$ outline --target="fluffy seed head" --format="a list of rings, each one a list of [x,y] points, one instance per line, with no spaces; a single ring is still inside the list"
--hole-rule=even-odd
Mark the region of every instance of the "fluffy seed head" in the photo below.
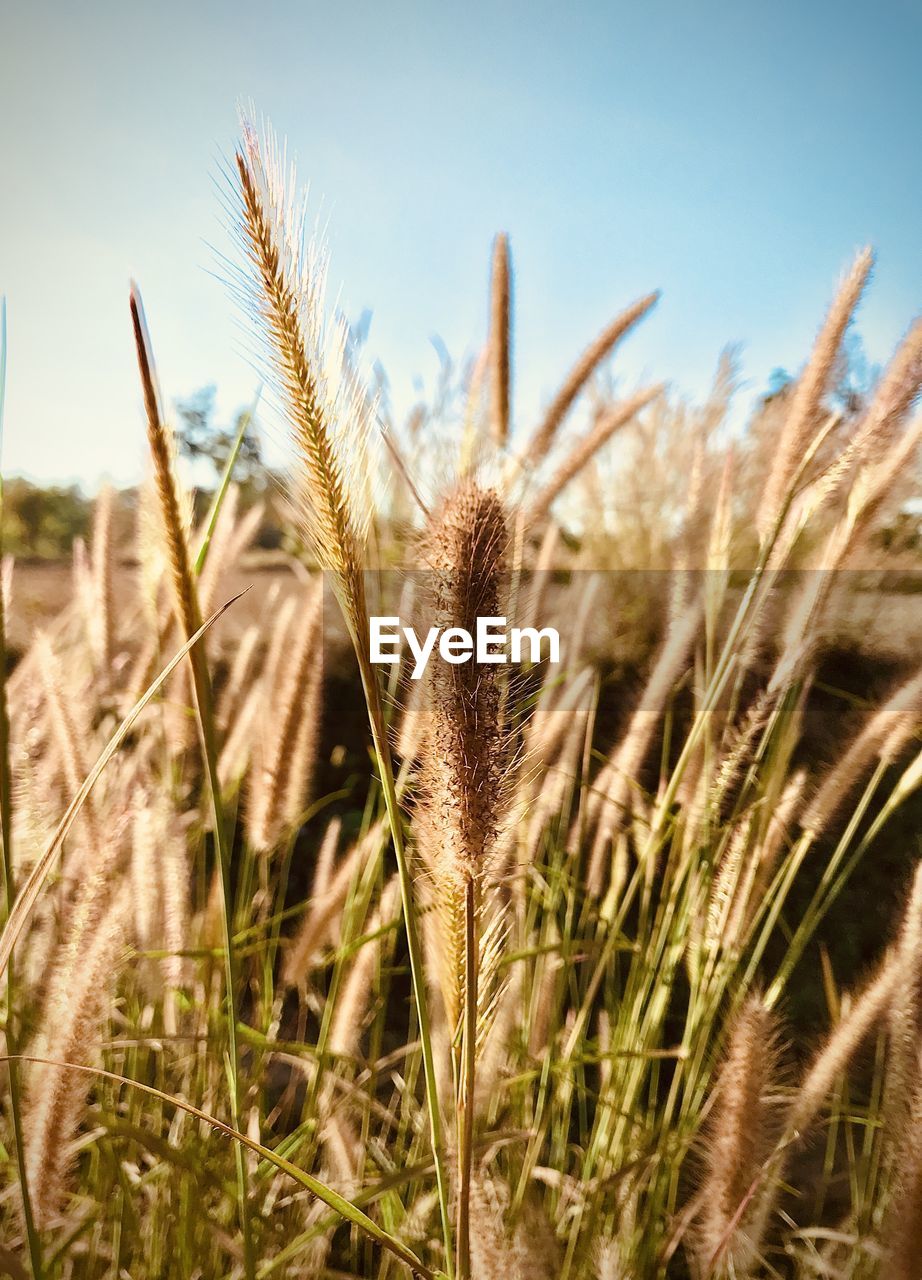
[[[426,822],[431,845],[439,850],[439,860],[446,872],[471,879],[483,871],[498,833],[504,735],[500,723],[500,685],[496,667],[473,663],[451,664],[439,661],[431,665],[430,727],[425,750],[422,784]],[[506,528],[502,507],[495,494],[465,482],[450,495],[429,523],[427,552],[432,574],[432,625],[441,628],[458,627],[476,633],[477,617],[495,617],[500,611],[500,597],[506,550]]]
[[[273,386],[298,453],[300,494],[305,530],[321,567],[332,573],[354,642],[365,641],[367,613],[362,569],[370,503],[365,502],[366,459],[372,411],[346,358],[346,323],[329,324],[325,315],[325,259],[315,246],[304,247],[304,206],[295,200],[293,171],[286,174],[285,156],[270,131],[261,140],[251,126],[244,123],[242,144],[236,155],[239,237],[250,268],[241,290],[245,304],[261,326],[266,360]]]
[[[702,1192],[702,1212],[698,1226],[696,1249],[703,1274],[747,1275],[759,1254],[762,1223],[754,1190],[772,1146],[768,1095],[773,1085],[776,1059],[774,1018],[759,996],[750,996],[737,1014],[731,1029],[726,1058],[717,1082],[715,1115],[706,1150],[706,1174]]]

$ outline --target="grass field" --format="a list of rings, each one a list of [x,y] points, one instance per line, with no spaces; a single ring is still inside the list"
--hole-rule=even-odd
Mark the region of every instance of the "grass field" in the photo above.
[[[205,520],[192,526],[138,290],[130,307],[151,460],[132,546],[113,545],[111,491],[99,495],[90,542],[76,545],[73,566],[6,565],[0,751],[6,915],[2,938],[4,1057],[0,1263],[12,1277],[448,1277],[459,1280],[645,1280],[660,1277],[918,1277],[922,1243],[922,1020],[920,814],[922,700],[917,553],[888,549],[884,535],[913,489],[922,421],[912,412],[922,380],[922,323],[915,321],[869,395],[842,405],[833,392],[845,334],[873,264],[864,251],[843,276],[798,379],[761,404],[742,438],[726,429],[735,372],[724,358],[706,405],[681,403],[660,384],[625,392],[601,376],[657,295],[632,303],[586,348],[536,424],[514,422],[510,243],[497,236],[491,268],[488,340],[450,415],[385,425],[324,296],[322,260],[304,245],[296,195],[272,140],[245,129],[232,172],[240,274],[233,284],[292,448],[290,554],[255,567],[250,552],[259,517],[234,486],[233,459]],[[421,625],[475,631],[479,616],[560,629],[561,663],[430,663],[425,680],[370,660],[369,618],[389,610]]]

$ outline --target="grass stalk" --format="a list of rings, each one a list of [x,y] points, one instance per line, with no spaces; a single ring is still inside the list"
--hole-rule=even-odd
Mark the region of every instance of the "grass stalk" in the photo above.
[[[445,1171],[445,1154],[435,1061],[426,987],[426,978],[415,897],[405,844],[402,818],[399,805],[378,679],[367,656],[357,645],[357,654],[373,743],[397,865],[402,908],[405,925],[413,991],[418,1023],[432,1148],[448,1277],[453,1278],[453,1258],[447,1177]]]
[[[458,1280],[469,1280],[471,1265],[470,1214],[472,1173],[474,1108],[478,1013],[479,946],[477,934],[477,883],[471,876],[465,885],[464,906],[464,994],[462,1040],[462,1056],[458,1095],[458,1189],[457,1222]]]
[[[0,583],[0,839],[2,846],[5,921],[9,919],[16,897],[12,839],[12,781],[10,763],[10,729],[7,687],[6,601],[2,583]],[[29,1257],[34,1280],[42,1280],[44,1273],[40,1240],[35,1223],[25,1157],[22,1117],[22,1086],[18,1062],[10,1062],[9,1067],[10,1107],[24,1223],[27,1238]],[[6,973],[7,1008],[5,1032],[9,1055],[14,1056],[18,1053],[18,1029],[16,1025],[16,986],[14,962],[11,956]],[[6,297],[0,299],[0,455],[2,447],[7,361],[7,322]],[[0,566],[3,559],[3,476],[0,468]]]
[[[172,574],[177,621],[187,640],[201,630],[201,620],[194,576],[190,562],[170,450],[154,371],[155,367],[140,294],[133,285],[130,298],[130,309],[146,411],[148,436]],[[228,1073],[233,1126],[240,1128],[240,1062],[236,1015],[238,969],[234,941],[234,914],[230,872],[230,853],[218,769],[218,750],[212,690],[205,651],[201,643],[194,643],[189,651],[203,759],[208,780],[214,831],[214,840],[221,890],[221,920],[223,933],[225,980],[225,1022],[228,1039]],[[239,1214],[244,1250],[244,1267],[247,1280],[255,1280],[255,1255],[243,1149],[239,1144],[235,1147]]]
[[[262,390],[261,385],[257,389],[252,403],[247,411],[241,414],[237,432],[209,509],[201,544],[194,563],[193,570],[196,578],[200,576],[206,562],[215,528],[230,486],[234,469],[246,435],[254,420],[261,396]]]

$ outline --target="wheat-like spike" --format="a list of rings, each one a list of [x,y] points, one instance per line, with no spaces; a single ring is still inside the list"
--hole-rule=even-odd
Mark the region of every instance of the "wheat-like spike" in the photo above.
[[[305,685],[302,712],[296,734],[282,812],[285,830],[292,833],[297,831],[304,819],[313,788],[323,711],[324,683],[323,653],[321,649],[315,657]]]
[[[755,814],[749,812],[733,828],[716,868],[708,904],[704,938],[705,951],[710,954],[728,948],[727,926],[737,895],[744,856],[747,851]]]
[[[204,566],[199,574],[197,588],[200,610],[205,616],[211,611],[220,580],[228,565],[234,562],[235,552],[243,549],[236,546],[237,514],[239,503],[239,488],[232,484],[227,490],[212,533]],[[204,534],[204,528],[195,532],[192,545],[201,545]],[[251,519],[255,514],[257,522],[262,512],[257,507],[247,514]]]
[[[830,769],[800,820],[802,828],[815,834],[822,833],[875,758],[891,761],[896,759],[905,745],[918,730],[922,719],[922,671],[901,685],[871,717],[837,763]]]
[[[166,426],[147,326],[140,294],[136,286],[131,286],[130,307],[145,406],[148,444],[154,469],[154,482],[160,510],[161,528],[165,542],[177,616],[186,635],[191,636],[201,627],[201,619],[193,582],[187,537],[187,522],[184,515],[184,506],[175,475],[173,437]]]
[[[558,975],[563,965],[559,952],[560,938],[556,923],[552,920],[544,942],[545,951],[541,959],[532,997],[532,1006],[528,1023],[528,1053],[531,1058],[542,1059],[550,1048],[549,1030],[552,1023],[552,1015],[558,984]]]
[[[318,640],[322,624],[323,587],[319,580],[309,589],[294,639],[281,672],[280,687],[267,716],[267,726],[271,735],[262,745],[263,760],[248,816],[248,842],[254,851],[267,852],[276,846],[284,833],[290,806],[290,792],[296,749],[305,727],[306,714],[314,709],[306,705],[306,693],[311,683],[311,676],[318,662]],[[313,741],[316,728],[313,718],[307,725],[309,741]]]
[[[342,819],[335,817],[328,822],[315,859],[311,896],[315,899],[322,897],[331,886],[334,861],[342,830]]]
[[[332,1055],[342,1057],[355,1056],[358,1050],[372,991],[374,974],[379,960],[384,936],[378,931],[398,920],[396,914],[399,904],[399,886],[396,876],[392,876],[383,889],[378,907],[369,920],[366,931],[369,935],[380,935],[365,943],[358,951],[337,999],[336,1009],[330,1025],[327,1047]]]
[[[684,669],[701,625],[703,601],[699,599],[671,622],[640,700],[630,720],[626,733],[610,755],[597,780],[590,798],[589,820],[598,822],[587,868],[587,887],[594,896],[604,892],[604,872],[613,837],[622,825],[631,806],[637,776],[668,698]],[[578,824],[571,830],[569,847],[574,850],[578,847]]]
[[[898,428],[918,395],[922,381],[922,318],[915,320],[889,362],[869,406],[859,422],[849,443],[830,468],[816,480],[810,506],[815,509],[836,491],[855,466],[861,462],[870,467],[883,467],[894,448]]]
[[[709,607],[715,615],[722,600],[729,572],[733,531],[733,483],[736,460],[732,445],[727,449],[716,499],[710,521],[705,565],[707,572],[707,590],[709,594]]]
[[[206,561],[198,581],[198,594],[201,612],[206,616],[213,610],[224,575],[238,563],[253,541],[265,514],[265,509],[262,503],[255,504],[238,519],[233,518],[239,505],[238,490],[234,485],[229,491],[221,510],[210,544]]]
[[[499,946],[488,924],[496,902],[494,871],[501,825],[507,736],[502,725],[501,677],[495,665],[438,663],[431,664],[429,726],[420,767],[419,837],[431,873],[442,938],[440,949],[446,959],[446,1012],[452,1029],[456,994],[463,1018],[455,1058],[458,1111],[458,1280],[467,1280],[470,1264],[469,1207],[477,1046],[481,1026],[493,1004],[493,980]],[[498,617],[506,555],[507,534],[503,508],[496,494],[465,480],[452,491],[428,522],[426,551],[432,574],[432,623],[441,629],[462,628],[475,635],[478,617]]]
[[[560,1274],[559,1246],[549,1222],[536,1205],[528,1202],[523,1206],[514,1225],[508,1221],[511,1196],[507,1185],[480,1164],[473,1172],[471,1194],[471,1280],[552,1280]]]
[[[226,788],[239,783],[249,767],[259,716],[264,710],[264,698],[261,685],[257,683],[250,688],[248,693],[236,710],[225,737],[218,761],[218,779],[223,792]]]
[[[834,1086],[874,1027],[886,1016],[893,1000],[901,975],[898,956],[890,951],[875,973],[844,1011],[822,1048],[815,1055],[789,1105],[783,1120],[782,1131],[774,1153],[763,1170],[753,1209],[761,1223],[767,1221],[784,1176],[785,1168],[792,1150],[815,1124]]]
[[[349,1058],[357,1055],[373,991],[375,974],[386,938],[379,931],[395,921],[399,890],[398,878],[394,875],[384,888],[378,907],[368,922],[367,933],[374,936],[359,949],[345,982],[338,994],[327,1043],[327,1051],[336,1058]],[[317,1108],[325,1149],[342,1182],[350,1188],[355,1185],[362,1162],[363,1146],[350,1117],[334,1105],[334,1081],[326,1075]]]
[[[327,883],[312,897],[308,911],[285,959],[282,972],[283,981],[293,987],[303,982],[309,970],[311,960],[326,940],[333,923],[342,911],[358,865],[362,865],[384,839],[384,825],[379,822],[360,840],[353,844]],[[318,857],[318,872],[328,862],[330,854],[325,852],[326,842],[330,842],[334,847],[339,835],[339,826],[332,824],[327,830],[324,844]]]
[[[544,529],[524,596],[520,601],[520,615],[523,626],[539,626],[538,620],[543,617],[543,609],[547,588],[556,559],[561,538],[561,531],[556,522],[549,522]]]
[[[533,468],[543,461],[550,449],[559,427],[577,396],[600,363],[652,307],[659,300],[660,292],[654,292],[638,300],[617,316],[584,351],[572,368],[533,435],[523,456],[523,461]]]
[[[664,391],[664,384],[659,384],[651,388],[642,389],[620,404],[601,413],[595,424],[572,448],[551,479],[531,503],[525,522],[532,527],[540,523],[547,515],[554,501],[589,462],[609,441],[615,433],[626,426]]]
[[[702,1276],[748,1276],[759,1257],[764,1221],[763,1206],[752,1194],[773,1145],[768,1100],[775,1084],[776,1052],[776,1027],[774,1017],[759,995],[751,995],[738,1011],[731,1026],[726,1057],[717,1081],[714,1116],[705,1149],[705,1171],[701,1199],[702,1208],[695,1235],[695,1250]]]
[[[793,477],[815,434],[825,392],[848,325],[862,294],[874,262],[873,252],[866,247],[859,253],[837,292],[815,342],[810,359],[795,387],[756,518],[757,528],[763,538],[770,532],[780,513]]]
[[[497,1083],[504,1071],[509,1058],[510,1050],[522,1025],[525,966],[520,963],[511,966],[511,972],[502,984],[498,984],[494,1013],[491,1020],[482,1024],[478,1047],[475,1106],[478,1115],[484,1115],[489,1124],[489,1109]]]
[[[411,681],[408,690],[402,701],[399,720],[395,734],[395,751],[400,760],[407,766],[416,761],[425,733],[425,722],[428,691],[426,681]]]
[[[884,1101],[884,1119],[891,1141],[900,1142],[911,1113],[918,1080],[918,1059],[922,1026],[922,901],[922,863],[916,869],[895,952],[895,964],[899,970],[888,1014],[889,1044]]]
[[[363,574],[368,513],[360,507],[364,486],[355,478],[362,475],[370,431],[370,406],[345,361],[346,330],[342,323],[331,333],[324,319],[325,264],[315,249],[305,254],[303,243],[303,211],[296,206],[283,172],[284,159],[271,132],[261,141],[252,127],[244,123],[243,144],[236,154],[240,209],[240,236],[253,273],[246,295],[264,330],[267,356],[291,434],[297,446],[305,527],[320,566],[332,574],[354,644],[367,643],[367,612]]]
[[[251,668],[260,640],[260,627],[255,623],[246,628],[236,644],[233,659],[221,695],[219,705],[219,722],[222,733],[226,735],[234,720],[247,691]]]
[[[183,986],[185,963],[182,953],[187,944],[190,915],[189,868],[186,843],[181,826],[169,812],[164,812],[163,819],[164,826],[161,865],[163,904],[164,949],[168,953],[163,962],[164,977],[169,989],[176,990]]]
[[[478,878],[488,869],[498,829],[504,736],[499,722],[500,676],[494,665],[431,663],[430,721],[421,780],[422,797],[421,816],[429,849],[437,854],[439,867],[446,880],[464,881]],[[503,510],[495,494],[465,483],[454,491],[429,523],[427,551],[433,582],[432,623],[439,628],[462,627],[476,633],[476,618],[497,616],[505,567],[506,531]]]
[[[130,869],[135,934],[140,947],[149,947],[155,937],[156,925],[155,913],[159,905],[160,891],[156,849],[156,818],[148,796],[142,793],[135,805],[132,818],[131,858]]]
[[[292,632],[294,621],[298,606],[298,599],[296,595],[292,595],[282,601],[274,611],[274,623],[267,652],[264,659],[262,671],[262,684],[265,698],[268,703],[279,682],[284,658],[293,643]]]
[[[77,964],[66,958],[63,981],[54,982],[39,1030],[36,1056],[67,1063],[85,1064],[91,1061],[108,1009],[109,989],[122,945],[129,906],[127,894],[123,892],[106,908],[93,932],[84,941]],[[87,1084],[84,1075],[43,1064],[33,1064],[29,1071],[25,1103],[26,1161],[36,1223],[43,1229],[51,1226],[65,1194],[67,1170],[73,1156],[72,1145],[85,1103]]]
[[[768,820],[768,827],[748,863],[742,882],[736,893],[724,935],[725,945],[736,946],[749,927],[755,907],[761,902],[774,874],[781,849],[788,838],[795,811],[800,802],[806,780],[806,771],[801,769],[791,776]]]
[[[96,650],[93,634],[96,623],[95,613],[96,609],[95,591],[89,556],[84,538],[78,535],[74,539],[72,549],[72,579],[73,597],[81,612],[91,655],[96,661]]]
[[[459,1008],[457,995],[463,988],[458,912],[468,882],[481,889],[494,864],[501,821],[506,736],[500,726],[500,678],[496,667],[468,663],[451,665],[440,661],[430,665],[428,729],[422,749],[417,827],[421,849],[431,872],[436,906],[443,917],[447,954],[456,956],[449,968],[445,1010],[452,1028]],[[429,522],[427,552],[432,571],[432,624],[440,628],[463,627],[475,633],[477,616],[497,617],[505,558],[506,532],[502,509],[495,495],[466,482],[455,490]]]
[[[849,1010],[840,1020],[807,1071],[791,1105],[785,1121],[785,1141],[789,1142],[807,1132],[815,1121],[833,1086],[871,1030],[887,1012],[894,995],[901,974],[895,955],[889,954],[873,978],[853,1001]]]
[[[501,448],[507,444],[509,434],[511,390],[511,328],[512,324],[511,275],[511,263],[508,236],[500,232],[494,239],[493,248],[490,302],[489,364],[490,428],[494,443]]]
[[[115,496],[111,485],[105,484],[101,488],[94,505],[93,532],[91,547],[91,566],[94,602],[95,606],[92,618],[91,640],[98,669],[107,671],[112,660],[114,615],[113,606],[113,560],[112,521]]]
[[[470,1195],[471,1237],[471,1259],[472,1273],[476,1280],[513,1275],[511,1252],[504,1222],[504,1210],[508,1201],[508,1192],[502,1197],[497,1183],[483,1169],[477,1169],[473,1174]]]
[[[622,1251],[619,1241],[614,1237],[604,1237],[596,1243],[593,1253],[593,1274],[596,1280],[630,1280],[629,1273],[622,1264]]]
[[[567,801],[577,788],[581,760],[585,743],[587,718],[590,712],[593,695],[590,690],[580,701],[572,714],[572,720],[559,755],[553,763],[549,764],[538,792],[529,811],[525,828],[526,838],[521,848],[520,863],[526,866],[533,865],[538,857],[542,837],[559,815],[568,813]]]
[[[709,811],[719,820],[725,809],[727,801],[751,761],[759,736],[765,728],[777,704],[780,694],[776,689],[765,688],[759,691],[747,710],[741,724],[732,729],[718,765],[716,776],[708,789],[706,805]]]
[[[84,759],[81,737],[72,713],[73,699],[65,685],[62,665],[47,636],[41,632],[36,639],[33,648],[45,697],[51,728],[71,799],[78,793],[90,768]],[[89,846],[95,846],[98,841],[98,820],[96,798],[92,795],[87,797],[80,814]]]
[[[910,1108],[904,1119],[903,1128],[896,1136],[898,1140],[892,1159],[893,1185],[882,1231],[882,1242],[885,1268],[879,1272],[890,1280],[917,1280],[922,1249],[922,1087],[918,1084],[922,1074],[922,1062],[917,1046],[913,1061],[913,1088]]]
[[[164,550],[164,541],[160,532],[161,522],[158,499],[155,487],[150,478],[146,478],[139,488],[135,526],[135,552],[138,564],[139,599],[147,628],[159,631],[161,626],[160,608],[161,586],[166,570],[166,560]]]

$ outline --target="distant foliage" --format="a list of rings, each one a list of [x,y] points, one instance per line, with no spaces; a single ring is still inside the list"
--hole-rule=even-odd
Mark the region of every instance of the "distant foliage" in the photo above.
[[[2,512],[2,541],[4,551],[18,557],[56,560],[69,555],[75,539],[86,534],[90,525],[92,505],[77,486],[43,488],[21,478],[16,478],[4,484]]]

